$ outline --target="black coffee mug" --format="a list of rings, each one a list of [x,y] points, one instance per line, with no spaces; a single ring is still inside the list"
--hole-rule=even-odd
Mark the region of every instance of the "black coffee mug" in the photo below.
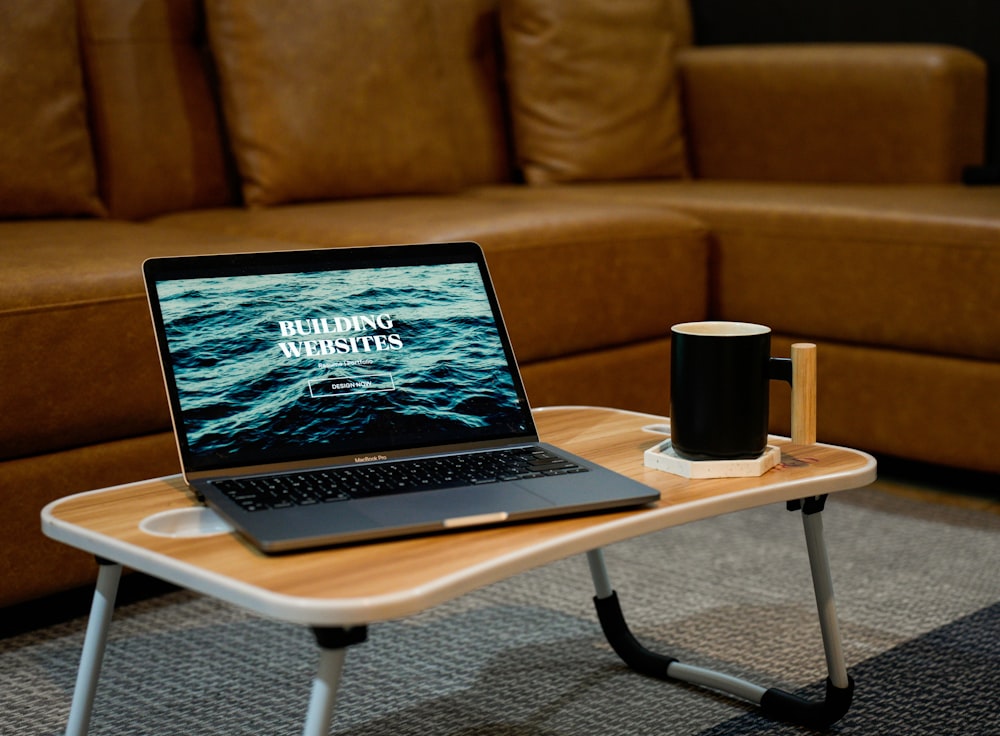
[[[769,380],[776,379],[793,383],[793,440],[796,434],[797,425],[804,421],[813,428],[799,436],[807,442],[815,442],[815,345],[793,345],[793,358],[797,349],[809,352],[807,381],[793,380],[793,360],[783,358],[772,358],[770,354],[770,327],[751,323],[711,321],[679,324],[672,327],[671,361],[671,443],[677,455],[690,460],[719,460],[757,458],[767,447],[769,411]]]

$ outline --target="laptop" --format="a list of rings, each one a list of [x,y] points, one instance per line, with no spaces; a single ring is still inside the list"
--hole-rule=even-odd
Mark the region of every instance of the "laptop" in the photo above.
[[[143,263],[144,278],[185,481],[192,490],[257,548],[269,553],[643,505],[660,498],[651,488],[540,442],[480,246],[472,242],[152,258]]]

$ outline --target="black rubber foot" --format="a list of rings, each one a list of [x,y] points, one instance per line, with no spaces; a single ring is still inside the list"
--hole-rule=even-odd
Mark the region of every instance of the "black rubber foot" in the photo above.
[[[826,695],[824,701],[812,702],[778,689],[769,689],[764,695],[760,704],[763,713],[769,717],[817,729],[823,729],[840,720],[848,711],[852,703],[854,688],[854,680],[848,676],[848,686],[844,688],[835,687],[828,678],[826,682]]]

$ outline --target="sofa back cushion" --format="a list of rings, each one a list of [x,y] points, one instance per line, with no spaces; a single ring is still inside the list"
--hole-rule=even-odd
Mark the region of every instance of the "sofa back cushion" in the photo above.
[[[509,127],[509,118],[505,84],[499,6],[501,0],[434,0],[431,5],[440,57],[444,66],[449,94],[447,109],[453,143],[459,157],[464,183],[470,185],[510,182],[516,169]]]
[[[79,0],[82,45],[95,135],[102,196],[112,217],[138,219],[179,210],[226,205],[237,201],[236,179],[227,158],[220,117],[204,37],[204,22],[199,0]]]
[[[242,180],[245,201],[251,205],[271,205],[285,202],[383,194],[450,191],[459,187],[462,178],[447,112],[449,92],[429,0],[303,0],[281,4],[266,0],[205,0],[211,47],[218,67],[227,128]]]
[[[75,7],[72,0],[4,0],[0,5],[0,98],[3,108],[0,118],[0,217],[34,217],[101,213],[90,135],[87,123],[85,97],[79,58]]]
[[[682,177],[688,173],[681,118],[679,81],[673,58],[677,40],[674,4],[656,0],[502,0],[501,15],[517,155],[529,183],[539,184],[572,181]],[[689,31],[689,26],[679,28],[682,40]]]

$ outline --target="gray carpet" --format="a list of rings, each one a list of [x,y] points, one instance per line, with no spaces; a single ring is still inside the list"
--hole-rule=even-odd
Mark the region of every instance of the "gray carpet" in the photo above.
[[[360,736],[454,735],[517,736],[672,734],[710,736],[806,734],[808,730],[766,721],[752,706],[688,686],[645,678],[626,669],[603,641],[591,603],[592,591],[585,559],[578,557],[521,575],[412,618],[371,627],[369,641],[349,650],[332,733]],[[831,734],[1000,735],[1000,516],[930,505],[864,489],[831,497],[824,517],[848,666],[857,683],[854,706]],[[799,514],[773,506],[682,527],[606,549],[607,564],[634,634],[649,647],[691,663],[717,667],[766,686],[818,693],[825,669]],[[317,653],[310,633],[303,628],[265,620],[199,596],[179,592],[120,608],[113,624],[91,730],[92,734],[297,734],[301,729]],[[0,735],[58,734],[65,724],[86,621],[77,620],[0,640]]]

